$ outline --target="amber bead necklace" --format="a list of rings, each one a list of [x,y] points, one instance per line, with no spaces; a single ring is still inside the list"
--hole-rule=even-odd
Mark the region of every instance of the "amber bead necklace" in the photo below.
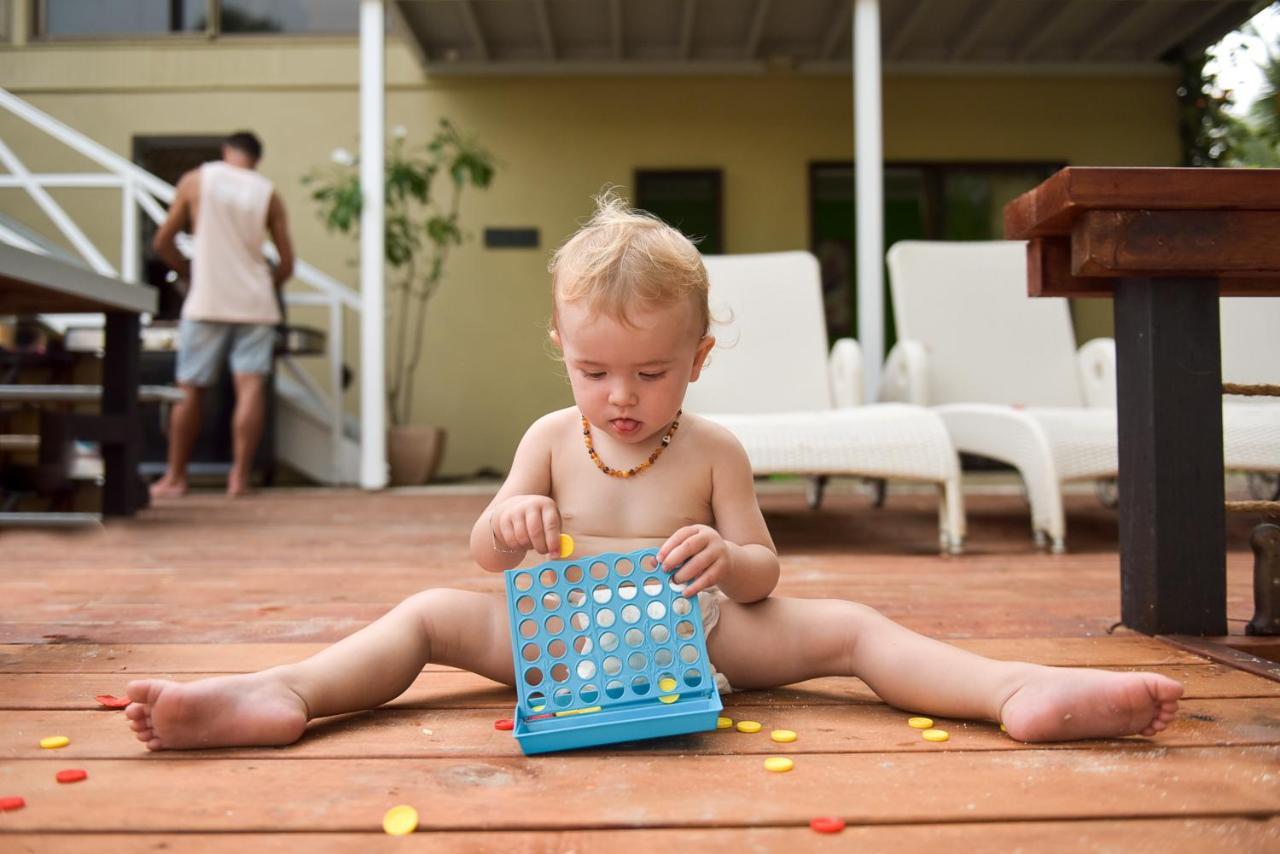
[[[617,478],[630,478],[652,465],[667,447],[679,426],[679,420],[683,410],[679,410],[669,429],[662,438],[660,443],[644,462],[630,469],[624,470],[615,469],[608,466],[602,461],[594,448],[591,433],[591,426],[585,415],[581,417],[584,441],[588,454],[597,467],[605,474]]]

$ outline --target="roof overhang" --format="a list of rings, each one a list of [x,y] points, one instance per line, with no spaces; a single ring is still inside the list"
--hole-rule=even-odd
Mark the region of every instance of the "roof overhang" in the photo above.
[[[757,74],[772,71],[848,75],[851,70],[851,0],[392,0],[395,23],[428,74]],[[1259,9],[1259,0],[880,0],[883,65],[887,73],[1166,73],[1177,56],[1196,54],[1247,20]]]

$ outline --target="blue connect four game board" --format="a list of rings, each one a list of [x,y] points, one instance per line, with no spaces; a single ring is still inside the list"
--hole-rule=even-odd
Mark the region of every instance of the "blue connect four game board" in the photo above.
[[[656,548],[623,554],[612,553],[548,562],[533,568],[513,569],[505,573],[518,698],[514,735],[526,755],[695,732],[714,730],[722,704],[711,673],[697,600],[682,596],[683,587],[659,567]]]

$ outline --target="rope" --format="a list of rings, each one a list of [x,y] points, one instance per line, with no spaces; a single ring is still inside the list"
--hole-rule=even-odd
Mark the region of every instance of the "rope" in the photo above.
[[[1223,383],[1222,394],[1227,395],[1258,396],[1267,396],[1280,397],[1280,385],[1266,384],[1247,384]]]
[[[1259,513],[1280,516],[1280,501],[1225,501],[1226,512]]]

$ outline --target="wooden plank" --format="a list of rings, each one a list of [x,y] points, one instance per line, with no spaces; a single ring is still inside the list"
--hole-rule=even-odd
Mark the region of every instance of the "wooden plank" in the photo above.
[[[0,644],[0,673],[123,673],[159,671],[178,674],[251,672],[299,661],[327,647],[324,643],[272,643],[178,644]],[[1116,636],[1081,638],[961,638],[950,641],[953,645],[984,656],[1062,666],[1132,665],[1143,666],[1183,663],[1204,663],[1205,659],[1154,638],[1128,633]],[[439,665],[427,664],[426,670],[453,670]]]
[[[1084,277],[1155,276],[1255,276],[1253,292],[1258,295],[1280,295],[1280,211],[1202,211],[1092,210],[1083,212],[1073,224],[1071,236],[1071,274]]]
[[[1071,243],[1068,237],[1044,237],[1030,240],[1027,247],[1028,295],[1032,297],[1078,297],[1111,298],[1114,294],[1112,281],[1104,278],[1092,278],[1073,275],[1071,269]]]
[[[1083,210],[1199,210],[1203,211],[1280,210],[1280,169],[1123,168],[1101,167],[1066,167],[1036,187],[1009,202],[1004,209],[1004,236],[1009,240],[1070,234],[1073,221]]]
[[[99,707],[93,697],[103,693],[121,695],[129,678],[166,678],[190,682],[191,674],[141,672],[136,674],[0,674],[0,710],[38,709],[93,710]],[[393,706],[431,708],[511,708],[514,704],[515,690],[463,670],[423,672],[403,695],[392,702]],[[1167,675],[1184,683],[1187,698],[1280,697],[1280,683],[1218,664],[1182,664],[1145,667],[1107,667],[1102,669],[1123,671],[1144,670]],[[801,702],[805,704],[843,704],[851,702],[878,702],[878,697],[860,680],[853,677],[831,677],[811,680],[762,692],[734,692],[724,697],[725,706],[766,702]]]
[[[934,747],[906,724],[907,713],[880,703],[854,703],[838,705],[759,704],[760,696],[750,695],[748,703],[729,703],[727,714],[736,720],[754,720],[766,725],[762,735],[746,735],[733,730],[654,740],[608,750],[625,754],[684,755],[749,755],[886,752],[925,753]],[[394,708],[315,721],[304,738],[284,751],[274,748],[236,748],[182,752],[186,758],[287,758],[519,756],[519,748],[509,733],[494,730],[493,721],[510,715],[509,709],[416,709]],[[947,749],[965,751],[1114,748],[1122,745],[1130,749],[1280,744],[1280,698],[1189,700],[1181,704],[1179,717],[1155,739],[1136,737],[1029,746],[1012,740],[992,723],[934,718],[936,725],[951,734]],[[67,735],[72,743],[56,754],[64,760],[137,758],[145,753],[120,711],[0,710],[0,760],[38,757],[37,740],[51,734]],[[778,727],[798,732],[798,740],[783,747],[769,740],[768,732]]]
[[[166,832],[361,831],[376,827],[387,807],[399,803],[419,805],[422,830],[537,829],[671,827],[802,825],[815,815],[840,815],[859,824],[1118,818],[1272,816],[1280,809],[1280,788],[1276,784],[1280,747],[1119,750],[1040,750],[969,753],[942,748],[928,753],[827,754],[802,757],[785,776],[764,772],[757,756],[682,756],[678,765],[646,756],[562,755],[527,758],[443,759],[351,759],[192,760],[177,756],[150,756],[137,760],[83,760],[88,779],[71,787],[56,783],[53,774],[66,764],[58,759],[12,760],[0,770],[4,790],[23,793],[29,807],[4,815],[9,832],[38,830]],[[125,810],[126,802],[146,807]]]
[[[1072,852],[1125,852],[1129,854],[1205,854],[1208,850],[1265,852],[1280,846],[1280,818],[1175,818],[1094,821],[927,824],[885,826],[851,825],[837,836],[818,835],[805,827],[576,830],[549,834],[527,831],[433,832],[416,840],[441,853],[557,854],[566,851],[612,851],[677,850],[730,854],[746,851],[893,851],[902,854],[933,854],[940,850],[983,851],[1043,850],[1047,840]],[[263,854],[346,854],[350,852],[404,852],[409,841],[387,836],[375,827],[362,833],[324,833],[182,834],[179,845],[184,854],[243,854],[247,851]],[[4,836],[13,854],[45,854],[52,849],[64,854],[142,854],[177,847],[172,836],[149,834],[71,834],[56,832],[39,834],[15,833]]]
[[[710,854],[740,854],[744,851],[893,851],[902,854],[933,854],[941,850],[978,851],[1044,850],[1047,840],[1071,852],[1125,852],[1129,854],[1204,854],[1209,851],[1263,852],[1280,847],[1280,818],[1172,818],[1095,821],[1039,821],[965,824],[851,825],[836,836],[819,835],[804,827],[575,830],[549,834],[527,831],[433,832],[416,840],[436,852],[470,854],[556,854],[567,851],[695,851]],[[12,833],[4,837],[13,854],[45,854],[52,849],[64,854],[141,854],[178,847],[186,854],[243,854],[247,851],[263,854],[346,854],[350,852],[404,852],[409,841],[387,836],[375,827],[362,833],[320,833],[182,834],[179,847],[171,835],[137,834]]]
[[[1046,237],[1032,239],[1028,244],[1028,295],[1036,297],[1114,298],[1114,279],[1101,276],[1074,275],[1072,271],[1072,243],[1068,237]],[[1219,279],[1219,292],[1221,296],[1255,296],[1275,290],[1280,293],[1280,278],[1259,278],[1231,275]]]

